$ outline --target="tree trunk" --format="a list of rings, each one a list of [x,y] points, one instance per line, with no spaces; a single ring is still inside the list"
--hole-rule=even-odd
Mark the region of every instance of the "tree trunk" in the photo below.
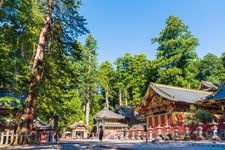
[[[105,90],[105,95],[106,103],[106,107],[109,108],[109,92],[108,88],[109,89],[107,84],[107,88]]]
[[[85,109],[85,114],[86,124],[88,128],[89,126],[89,122],[90,108],[90,96],[91,98],[90,94],[91,96],[90,92],[91,92],[90,88],[88,88],[88,93]],[[88,75],[90,75],[91,70],[91,66],[89,65],[88,68]],[[88,58],[89,63],[91,62],[91,59],[90,54]],[[88,86],[90,86],[89,83]]]
[[[31,78],[29,88],[28,95],[25,101],[25,104],[22,115],[21,116],[18,123],[16,132],[17,136],[20,135],[26,135],[30,132],[32,131],[32,124],[36,110],[36,106],[35,102],[37,95],[39,83],[41,79],[43,63],[44,61],[44,56],[45,46],[47,41],[47,37],[51,21],[52,15],[53,6],[53,2],[52,0],[48,0],[48,2],[45,20],[44,21],[44,25],[42,28],[40,33],[38,46],[36,50],[36,54],[34,60],[31,72]],[[14,144],[18,144],[18,140],[15,140]]]
[[[85,115],[86,119],[86,124],[89,128],[89,121],[90,107],[90,100],[88,98],[88,102],[87,100],[86,105]]]
[[[125,91],[124,93],[125,103],[126,108],[128,105],[127,95],[127,91]]]
[[[122,106],[122,93],[120,88],[119,91],[119,106]]]

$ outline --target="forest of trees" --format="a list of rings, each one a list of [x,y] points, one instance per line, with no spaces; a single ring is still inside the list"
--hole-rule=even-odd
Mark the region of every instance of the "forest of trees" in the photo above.
[[[76,121],[83,120],[89,125],[93,125],[93,115],[99,111],[105,106],[113,110],[119,106],[135,107],[141,100],[150,82],[155,82],[164,84],[197,89],[201,80],[209,81],[216,85],[220,85],[225,79],[225,52],[220,57],[210,53],[199,59],[195,49],[200,44],[198,40],[179,17],[173,16],[169,16],[165,22],[165,26],[157,37],[153,37],[149,44],[158,43],[157,54],[154,60],[149,60],[145,54],[132,55],[127,53],[120,57],[114,62],[107,61],[99,63],[97,59],[97,41],[91,34],[86,27],[87,22],[79,13],[79,8],[82,3],[78,0],[44,0],[40,1],[32,0],[29,2],[26,0],[4,0],[0,7],[0,89],[9,89],[19,94],[24,94],[28,95],[24,103],[23,117],[32,120],[31,115],[37,116],[46,121],[53,117],[58,120],[58,128],[65,128]],[[77,40],[79,35],[87,35],[84,44]]]

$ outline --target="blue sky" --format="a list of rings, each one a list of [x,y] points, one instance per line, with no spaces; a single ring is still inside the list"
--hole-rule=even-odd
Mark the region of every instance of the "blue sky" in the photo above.
[[[171,15],[177,16],[182,19],[194,36],[199,39],[200,44],[197,48],[196,51],[199,57],[201,58],[208,53],[212,53],[220,57],[223,52],[225,52],[225,0],[83,0],[83,3],[80,9],[80,14],[84,16],[87,20],[88,25],[87,26],[93,36],[97,41],[98,51],[97,49],[98,59],[100,62],[108,60],[114,63],[118,57],[124,56],[125,53],[130,53],[133,55],[143,53],[150,59],[155,59],[157,44],[151,44],[151,38],[158,36],[160,32],[165,26],[166,19]],[[84,36],[79,39],[84,42]]]

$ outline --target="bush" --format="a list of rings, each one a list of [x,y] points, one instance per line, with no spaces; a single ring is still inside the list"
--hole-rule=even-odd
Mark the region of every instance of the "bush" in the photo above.
[[[198,109],[195,113],[195,115],[196,119],[197,119],[203,123],[208,123],[212,122],[213,118],[213,115],[209,112],[205,110],[201,109]]]

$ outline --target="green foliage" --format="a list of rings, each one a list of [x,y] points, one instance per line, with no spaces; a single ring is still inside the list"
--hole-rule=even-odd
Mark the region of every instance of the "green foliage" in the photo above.
[[[143,54],[131,56],[131,55],[127,53],[124,57],[119,57],[116,62],[117,67],[116,74],[117,83],[116,81],[116,87],[122,91],[123,91],[123,96],[124,100],[128,100],[129,105],[135,106],[139,103],[147,88],[149,81],[148,82],[149,76],[149,72],[151,69],[151,64],[149,60],[147,60],[145,55]]]
[[[185,117],[185,124],[189,125],[194,124],[196,125],[200,123],[200,122],[203,123],[208,123],[212,122],[212,121],[214,118],[214,116],[209,112],[203,109],[198,109],[193,105],[191,105],[190,108],[189,113],[191,114],[186,114]]]
[[[173,85],[187,87],[195,87],[196,82],[192,82],[193,78],[195,78],[197,72],[197,68],[194,66],[195,62],[194,62],[197,58],[197,53],[196,55],[195,49],[198,45],[198,40],[192,35],[190,31],[188,31],[188,26],[185,25],[182,20],[177,17],[173,16],[170,16],[166,21],[166,26],[160,33],[159,37],[153,38],[152,41],[154,43],[158,43],[159,45],[157,49],[157,57],[156,62],[158,66],[158,71],[159,77],[157,81],[164,84],[168,84]]]
[[[27,89],[27,85],[29,77],[29,67],[35,45],[38,38],[38,35],[40,31],[40,26],[42,22],[43,17],[42,12],[43,14],[43,9],[41,9],[40,4],[34,0],[30,1],[22,0],[4,0],[2,7],[0,10],[0,62],[1,66],[0,71],[0,88],[12,88],[20,92]]]
[[[196,120],[197,118],[200,122],[204,123],[208,123],[212,122],[213,118],[213,115],[209,112],[205,110],[201,109],[197,109],[195,113]]]
[[[99,87],[101,91],[101,93],[105,99],[102,99],[102,102],[105,103],[106,95],[105,93],[108,92],[109,103],[110,103],[112,107],[115,107],[118,102],[117,98],[117,94],[115,90],[115,86],[114,85],[116,81],[115,72],[115,71],[112,64],[108,61],[104,61],[106,62],[101,63],[99,69],[98,68],[97,78],[99,85]]]
[[[221,82],[225,80],[225,68],[224,68],[222,59],[220,59],[215,55],[210,53],[206,55],[205,55],[203,59],[201,60],[200,61],[199,68],[198,79],[200,80],[209,81],[213,83],[213,84],[220,85]]]
[[[222,55],[220,59],[222,60],[223,67],[225,68],[225,52],[223,53],[222,54]]]
[[[0,97],[0,104],[1,108],[10,109],[14,109],[15,108],[20,109],[22,106],[21,101],[18,99],[14,97],[8,96],[3,96],[5,97]]]

